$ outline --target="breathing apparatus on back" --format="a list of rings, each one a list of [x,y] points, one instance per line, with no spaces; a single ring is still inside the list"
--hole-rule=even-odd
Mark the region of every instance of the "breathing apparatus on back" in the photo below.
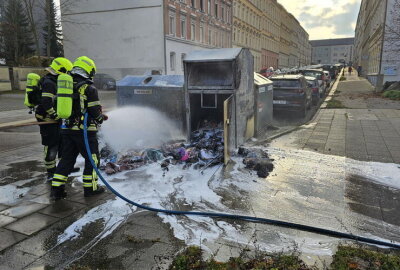
[[[30,110],[30,115],[34,111],[36,106],[41,104],[42,92],[42,87],[43,79],[38,74],[34,73],[29,73],[27,76],[26,90],[25,95],[24,103]],[[59,57],[54,59],[50,65],[46,70],[51,74],[56,76],[60,76],[69,72],[72,68],[72,64],[67,58]]]
[[[93,61],[89,57],[83,56],[76,59],[71,70],[70,74],[63,74],[58,77],[57,102],[57,115],[62,119],[67,121],[72,120],[81,113],[84,113],[85,107],[84,103],[85,101],[85,93],[86,89],[92,82],[93,77],[96,71],[96,67]],[[74,82],[73,76],[80,76],[83,80],[79,82]]]

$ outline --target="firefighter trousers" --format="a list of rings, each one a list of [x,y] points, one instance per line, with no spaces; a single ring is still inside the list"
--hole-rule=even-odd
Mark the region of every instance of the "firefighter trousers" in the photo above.
[[[57,153],[59,153],[60,147],[60,128],[59,124],[48,124],[44,125],[40,125],[40,131],[42,143],[44,147],[44,162],[48,175],[48,176],[52,176],[56,169],[56,163]]]
[[[97,190],[97,185],[98,177],[89,160],[84,141],[84,137],[82,133],[77,134],[62,134],[62,154],[61,159],[58,165],[54,175],[52,183],[52,187],[63,187],[67,181],[69,175],[73,169],[77,157],[80,153],[85,160],[85,165],[83,173],[83,187],[86,189]],[[88,137],[90,149],[92,154],[92,158],[95,162],[98,167],[99,163],[99,158],[98,141],[96,135],[92,135]]]

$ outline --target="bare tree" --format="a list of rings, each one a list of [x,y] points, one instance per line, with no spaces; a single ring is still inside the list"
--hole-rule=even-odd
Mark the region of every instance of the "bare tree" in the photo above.
[[[26,12],[30,27],[31,30],[33,35],[35,46],[35,54],[39,56],[40,56],[39,33],[38,35],[36,19],[34,15],[34,11],[35,7],[39,5],[39,0],[23,0],[25,6]]]

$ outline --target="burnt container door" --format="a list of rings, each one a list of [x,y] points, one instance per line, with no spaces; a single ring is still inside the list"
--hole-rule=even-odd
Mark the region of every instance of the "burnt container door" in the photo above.
[[[229,98],[224,101],[224,164],[227,165],[229,161],[231,156],[231,152],[236,146],[235,135],[236,137],[235,130],[235,108],[234,95],[231,95]]]

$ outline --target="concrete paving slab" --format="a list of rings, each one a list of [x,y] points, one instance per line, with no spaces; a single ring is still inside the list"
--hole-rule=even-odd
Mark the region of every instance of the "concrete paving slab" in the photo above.
[[[1,204],[0,205],[0,211],[2,211],[8,208],[9,208],[9,206]]]
[[[104,201],[113,198],[114,196],[113,194],[107,191],[102,194],[96,196],[88,197],[84,197],[83,192],[79,192],[71,196],[69,196],[65,199],[68,201],[76,202],[82,204],[88,205],[92,205],[99,202],[100,201]]]
[[[53,201],[50,197],[50,192],[48,192],[44,194],[39,196],[36,196],[28,200],[28,201],[32,202],[37,203],[48,205],[49,205],[53,203]]]
[[[26,238],[26,236],[22,234],[15,232],[2,228],[0,228],[0,240],[1,238],[0,245],[0,251],[1,251],[17,243]]]
[[[20,218],[31,214],[38,211],[39,210],[44,208],[48,205],[44,204],[31,202],[25,202],[19,205],[15,206],[14,206],[0,212],[0,215],[10,216],[11,217]]]
[[[68,216],[85,207],[85,205],[80,203],[73,202],[65,200],[59,200],[61,201],[57,201],[53,204],[39,211],[39,213],[45,214],[51,216],[59,218],[62,218]]]
[[[29,190],[29,194],[38,195],[42,195],[46,193],[49,193],[51,189],[51,185],[47,183],[43,183],[33,187]]]
[[[19,251],[16,251],[12,253],[7,253],[3,255],[0,255],[0,261],[4,262],[2,263],[4,264],[0,267],[15,269],[23,269],[32,263],[37,259],[37,257],[27,253]]]
[[[369,154],[369,160],[372,161],[379,162],[383,162],[392,163],[393,162],[393,158],[391,156],[385,155],[381,155],[381,153],[376,153],[378,154],[373,155],[375,154]]]
[[[22,234],[29,235],[31,235],[43,229],[52,224],[58,220],[58,218],[53,217],[46,215],[44,215],[39,213],[35,213],[31,215],[23,218],[5,227],[8,229]]]
[[[17,220],[16,218],[11,217],[3,215],[0,214],[0,227],[4,227],[4,226],[9,224]]]

